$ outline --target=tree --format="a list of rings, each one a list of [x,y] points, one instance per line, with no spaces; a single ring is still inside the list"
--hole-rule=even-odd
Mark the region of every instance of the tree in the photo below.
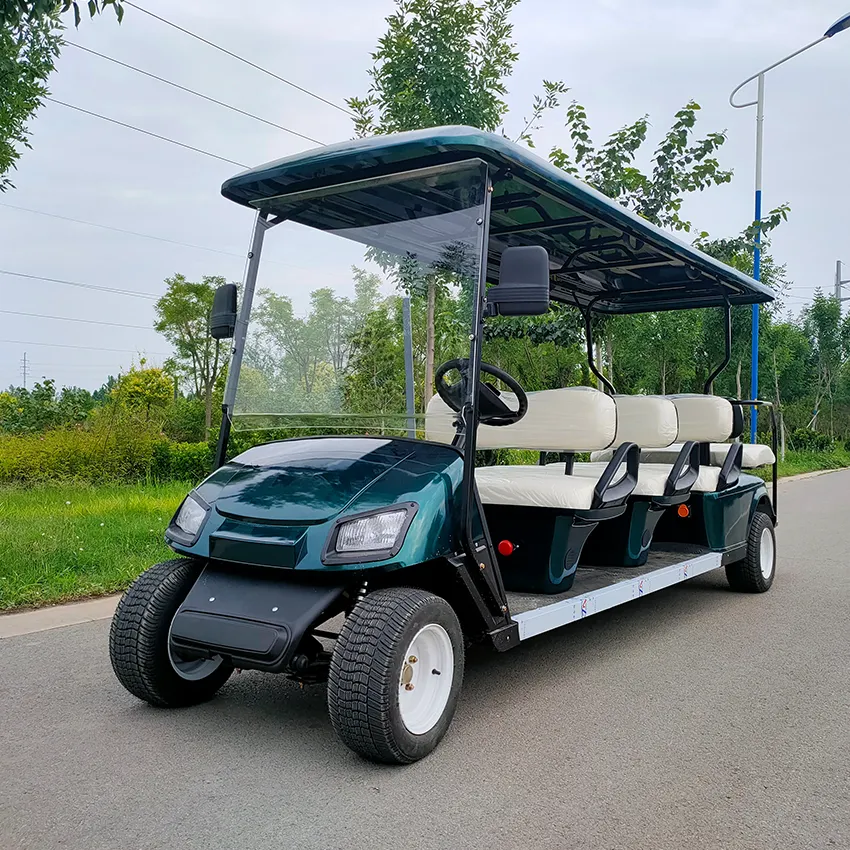
[[[64,387],[58,393],[54,379],[45,378],[40,382],[36,382],[31,389],[20,387],[10,387],[7,392],[0,393],[0,432],[16,433],[39,432],[53,428],[79,424],[85,420],[95,404],[92,394],[84,389],[76,387]]]
[[[205,414],[205,428],[209,430],[212,420],[212,398],[216,380],[223,366],[221,343],[210,336],[208,326],[215,290],[226,283],[226,278],[218,276],[204,276],[200,282],[188,281],[181,273],[165,280],[167,288],[166,294],[155,304],[156,317],[155,329],[169,340],[176,350],[175,363],[181,367],[196,395],[204,400]]]
[[[829,416],[828,433],[834,437],[835,429],[834,414],[835,398],[842,367],[846,361],[850,344],[850,316],[842,320],[840,302],[832,297],[826,297],[818,290],[811,305],[803,312],[802,321],[803,329],[809,340],[812,364],[815,378],[814,407],[813,423],[817,423],[822,404],[827,403]]]
[[[253,313],[254,330],[246,354],[245,367],[260,372],[265,380],[249,379],[252,387],[251,404],[258,408],[251,412],[282,413],[284,406],[289,413],[328,412],[338,407],[343,376],[348,366],[354,339],[366,318],[379,302],[380,277],[353,266],[351,272],[354,282],[354,298],[341,296],[328,286],[310,292],[310,311],[305,317],[296,315],[290,298],[268,290],[258,292],[258,304]],[[240,390],[240,398],[248,397]]]
[[[46,14],[36,20],[19,22],[13,25],[0,25],[0,193],[14,187],[8,174],[15,168],[23,148],[29,147],[28,123],[47,94],[46,81],[53,70],[61,42],[61,29],[54,15]],[[0,9],[17,7],[17,2],[6,2]]]
[[[144,421],[149,421],[154,410],[164,410],[172,400],[172,378],[161,368],[144,368],[144,360],[140,368],[133,368],[122,376],[112,391],[112,397],[115,402],[143,415]]]
[[[366,96],[349,98],[346,103],[356,114],[355,127],[358,136],[396,132],[452,124],[465,124],[492,131],[500,125],[507,110],[503,97],[506,93],[505,81],[518,57],[508,16],[520,0],[484,0],[480,4],[467,0],[397,0],[395,13],[386,18],[387,32],[379,41],[371,71],[372,85]]]
[[[358,136],[398,132],[450,124],[466,124],[493,131],[499,127],[507,111],[505,78],[510,75],[517,58],[509,15],[520,0],[484,0],[480,4],[468,0],[397,0],[395,13],[387,17],[388,30],[379,41],[370,73],[372,84],[366,96],[349,98],[346,103],[355,114],[355,130]],[[426,386],[431,388],[435,359],[434,319],[437,306],[439,281],[435,275],[427,278],[427,332],[425,374]]]
[[[0,5],[0,30],[15,28],[22,25],[37,24],[73,9],[75,21],[75,25],[79,25],[82,16],[80,10],[81,0],[4,0]],[[115,12],[119,22],[123,19],[124,10],[121,0],[87,0],[85,6],[92,17],[111,6]]]

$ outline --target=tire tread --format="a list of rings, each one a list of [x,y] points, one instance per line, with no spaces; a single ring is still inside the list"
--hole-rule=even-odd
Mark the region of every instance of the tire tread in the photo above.
[[[171,618],[200,573],[202,564],[187,558],[177,558],[155,565],[144,572],[132,583],[119,602],[112,620],[109,639],[110,658],[115,675],[127,691],[154,706],[163,707],[192,705],[210,699],[231,674],[233,668],[225,663],[204,680],[188,681],[180,678],[172,669],[168,657],[167,642],[163,648],[163,630],[167,634]]]
[[[407,625],[420,609],[432,604],[449,605],[437,595],[415,588],[390,588],[372,592],[358,603],[343,625],[331,660],[328,683],[328,708],[333,728],[342,741],[352,750],[373,761],[406,765],[418,759],[399,747],[392,730],[390,712],[395,695],[396,679],[393,670],[397,648]]]

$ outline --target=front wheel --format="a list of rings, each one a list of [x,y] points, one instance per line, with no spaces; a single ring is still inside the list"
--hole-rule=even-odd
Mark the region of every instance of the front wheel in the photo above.
[[[772,520],[766,513],[760,511],[755,513],[750,525],[747,541],[747,549],[745,558],[726,567],[727,578],[732,589],[737,591],[759,593],[769,590],[774,580],[776,563],[776,546],[774,526]]]
[[[171,707],[194,705],[209,700],[229,678],[233,669],[232,664],[218,656],[207,658],[183,656],[170,645],[170,629],[173,618],[200,574],[201,564],[190,559],[182,558],[160,563],[148,569],[135,580],[120,600],[112,621],[109,642],[110,657],[113,669],[119,681],[130,693],[154,706]]]
[[[339,737],[350,749],[371,760],[385,763],[408,764],[424,757],[436,747],[449,727],[457,704],[464,671],[464,650],[462,630],[455,612],[445,600],[428,592],[412,588],[390,588],[371,593],[357,604],[341,630],[331,661],[328,684],[328,704],[332,724]]]

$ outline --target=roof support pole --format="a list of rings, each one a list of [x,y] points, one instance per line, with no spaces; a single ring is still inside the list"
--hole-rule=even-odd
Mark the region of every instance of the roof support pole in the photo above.
[[[598,369],[594,358],[593,349],[592,326],[591,327],[592,314],[590,308],[581,311],[584,319],[587,350],[588,365],[593,373],[605,387],[608,394],[615,395],[615,389],[613,385]]]
[[[704,385],[703,394],[713,394],[713,382],[726,367],[731,360],[732,352],[732,330],[731,307],[728,301],[724,307],[725,334],[724,332],[725,349],[724,358],[720,364],[712,371]]]

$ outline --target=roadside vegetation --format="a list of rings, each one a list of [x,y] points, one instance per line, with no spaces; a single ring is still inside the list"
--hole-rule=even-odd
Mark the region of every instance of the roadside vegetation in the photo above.
[[[145,567],[169,557],[163,539],[163,530],[190,486],[182,481],[165,484],[109,485],[94,486],[77,484],[43,486],[30,488],[0,488],[0,596],[0,610],[41,605],[122,591]]]

